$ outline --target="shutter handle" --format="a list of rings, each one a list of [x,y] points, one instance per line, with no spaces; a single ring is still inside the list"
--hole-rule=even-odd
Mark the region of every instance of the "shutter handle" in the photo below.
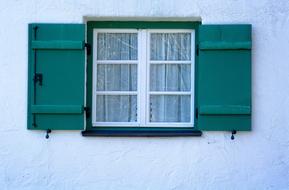
[[[232,130],[231,140],[234,140],[235,139],[234,135],[238,132],[236,130]]]

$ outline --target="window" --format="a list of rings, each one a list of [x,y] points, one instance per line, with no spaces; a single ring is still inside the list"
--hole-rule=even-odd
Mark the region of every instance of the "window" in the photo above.
[[[94,29],[93,36],[93,105],[92,120],[93,126],[130,126],[153,127],[193,127],[194,84],[192,80],[194,77],[194,30],[174,29],[143,29],[139,30],[135,29]]]

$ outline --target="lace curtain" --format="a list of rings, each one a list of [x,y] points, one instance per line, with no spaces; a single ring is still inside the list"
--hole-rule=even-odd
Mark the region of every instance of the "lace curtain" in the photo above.
[[[191,88],[191,64],[181,62],[191,60],[191,37],[189,33],[152,33],[150,36],[150,62],[150,91],[164,93],[169,91],[180,92],[190,92]],[[137,92],[137,64],[118,63],[110,64],[102,64],[99,60],[113,60],[117,61],[124,60],[137,60],[137,48],[138,42],[136,33],[99,33],[97,36],[97,60],[99,61],[97,65],[97,91],[112,91]],[[96,122],[137,122],[137,95],[122,94],[110,95],[102,94],[96,96]],[[165,95],[160,94],[149,96],[150,118],[151,122],[190,122],[191,95]],[[166,61],[178,61],[174,63],[167,64]],[[152,61],[158,61],[157,65]]]
[[[101,122],[137,122],[137,95],[97,95],[96,100],[96,121]],[[97,64],[97,91],[137,91],[137,64],[118,63],[112,64],[101,64]],[[114,60],[118,61],[127,60],[137,60],[137,33],[99,33],[97,36],[97,60]]]
[[[181,92],[185,91],[190,92],[191,88],[191,64],[182,64],[182,61],[191,61],[191,36],[187,33],[152,33],[150,41],[150,61],[163,61],[163,64],[155,64],[151,63],[150,68],[150,91],[169,92],[167,91]],[[151,108],[150,121],[155,122],[190,122],[190,95],[150,95],[150,106]],[[166,61],[176,61],[177,64],[170,63],[169,65]]]

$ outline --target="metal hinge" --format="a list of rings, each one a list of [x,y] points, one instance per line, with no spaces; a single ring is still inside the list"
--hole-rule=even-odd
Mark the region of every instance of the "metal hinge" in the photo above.
[[[196,47],[196,55],[199,56],[199,44],[197,44]]]
[[[91,55],[91,45],[89,43],[85,43],[85,44],[87,55]]]
[[[195,111],[195,118],[198,119],[198,108],[196,108]]]
[[[39,82],[39,85],[42,86],[43,78],[43,74],[41,73],[35,73],[34,75],[34,79],[33,79],[35,84]]]
[[[86,112],[86,118],[90,118],[91,114],[91,112],[90,107],[84,107],[84,111]]]

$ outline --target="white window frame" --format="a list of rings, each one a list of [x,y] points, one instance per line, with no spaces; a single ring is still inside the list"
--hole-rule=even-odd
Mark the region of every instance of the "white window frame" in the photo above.
[[[115,29],[93,29],[93,79],[92,88],[93,92],[92,99],[92,126],[95,127],[105,126],[108,127],[122,127],[126,126],[137,127],[194,127],[194,89],[195,67],[195,30],[183,29]],[[158,92],[160,91],[153,92],[149,92],[150,82],[150,63],[156,64],[160,63],[171,64],[191,64],[191,91],[187,92],[180,91],[172,92]],[[191,61],[150,61],[150,33],[183,33],[191,33]],[[190,122],[149,122],[150,109],[149,104],[149,98],[150,94],[158,94],[163,95],[168,94],[172,95],[176,94],[181,95],[190,95],[191,97]],[[137,95],[137,122],[96,122],[96,95],[103,94],[109,95],[110,94],[120,95],[133,94]],[[126,61],[127,60],[97,60],[97,34],[102,32],[113,33],[138,33],[138,59]],[[97,63],[114,64],[118,63],[133,64],[137,64],[137,91],[96,91],[97,69]]]

